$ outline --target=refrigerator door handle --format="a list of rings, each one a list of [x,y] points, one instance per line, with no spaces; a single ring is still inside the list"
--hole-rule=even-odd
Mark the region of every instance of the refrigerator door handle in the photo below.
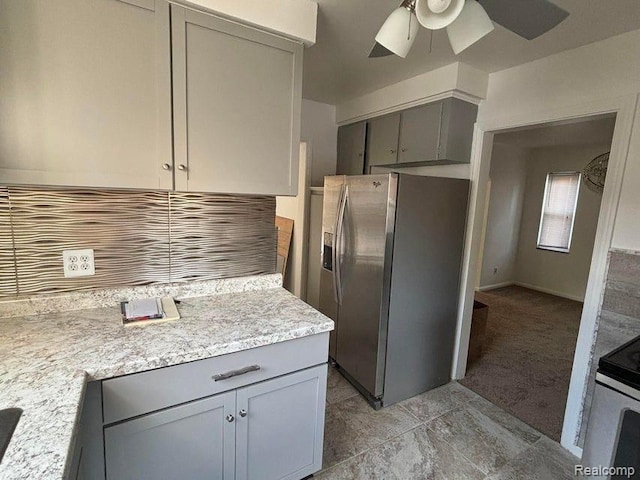
[[[348,184],[344,189],[341,200],[337,219],[336,238],[337,260],[334,266],[334,269],[336,273],[336,280],[337,302],[340,306],[342,303],[342,271],[341,267],[342,251],[342,239],[344,231],[344,219],[349,190],[348,191]]]
[[[340,212],[342,208],[342,204],[344,199],[344,192],[345,186],[341,185],[338,197],[338,205],[335,218],[334,229],[334,235],[332,253],[332,263],[333,291],[335,303],[339,305],[338,280],[338,261],[339,255],[338,251],[339,245]]]

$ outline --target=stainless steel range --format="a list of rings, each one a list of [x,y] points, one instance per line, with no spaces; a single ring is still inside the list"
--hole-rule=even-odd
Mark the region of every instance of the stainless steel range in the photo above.
[[[595,478],[640,478],[640,336],[604,356],[600,359],[596,376],[596,386],[590,414],[582,461],[583,466],[594,469]]]

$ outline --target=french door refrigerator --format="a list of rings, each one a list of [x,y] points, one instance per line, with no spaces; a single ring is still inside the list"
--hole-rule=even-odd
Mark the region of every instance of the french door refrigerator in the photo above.
[[[468,180],[419,176],[391,173],[375,175],[325,177],[323,208],[323,244],[320,289],[320,310],[337,322],[330,340],[330,356],[345,375],[376,408],[392,404],[448,382],[452,363],[469,187]]]

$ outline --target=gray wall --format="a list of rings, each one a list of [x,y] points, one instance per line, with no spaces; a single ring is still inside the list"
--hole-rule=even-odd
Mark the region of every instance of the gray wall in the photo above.
[[[566,254],[537,248],[537,238],[547,172],[581,171],[590,160],[608,150],[610,145],[568,146],[559,146],[540,148],[527,148],[495,143],[490,174],[491,188],[481,269],[480,289],[488,289],[496,286],[513,283],[583,302],[590,267],[602,196],[581,184],[570,252]],[[495,275],[493,269],[499,268]]]
[[[491,187],[489,198],[489,205],[482,261],[482,268],[480,278],[480,286],[485,288],[514,283],[519,235],[526,181],[526,169],[528,157],[527,149],[496,143],[493,148],[490,171]]]
[[[0,297],[78,290],[99,287],[127,286],[180,281],[213,279],[274,272],[276,251],[275,197],[180,193],[176,192],[85,189],[0,187]],[[96,276],[64,278],[62,264],[62,249],[94,248]]]
[[[582,422],[579,435],[579,445],[583,447],[585,434],[588,427],[588,418],[595,384],[594,380],[599,358],[615,348],[632,339],[640,334],[640,252],[635,251],[611,250],[609,257],[609,263],[603,303],[598,322],[597,333],[583,405]]]
[[[528,162],[526,190],[523,206],[515,275],[517,283],[539,289],[546,292],[580,301],[584,299],[591,261],[602,195],[591,191],[581,183],[570,252],[565,254],[536,248],[546,177],[548,172],[581,171],[591,159],[609,150],[610,145],[579,147],[575,146],[532,149]]]

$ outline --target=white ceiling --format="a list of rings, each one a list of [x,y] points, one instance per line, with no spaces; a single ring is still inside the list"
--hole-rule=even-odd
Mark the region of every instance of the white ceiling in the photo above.
[[[496,24],[495,30],[456,57],[452,52],[445,29],[433,32],[432,49],[429,53],[430,31],[422,28],[406,60],[395,56],[368,59],[368,54],[373,44],[376,33],[390,12],[400,4],[400,0],[316,0],[318,4],[317,44],[305,50],[303,93],[304,98],[334,104],[457,61],[466,63],[486,72],[494,72],[629,31],[640,28],[640,0],[552,0],[570,13],[569,17],[551,31],[531,41],[526,40]]]
[[[551,147],[599,145],[608,148],[611,144],[615,123],[615,116],[603,116],[590,119],[555,125],[545,125],[523,128],[504,133],[496,134],[494,138],[494,143],[505,144],[522,148],[538,148]]]

